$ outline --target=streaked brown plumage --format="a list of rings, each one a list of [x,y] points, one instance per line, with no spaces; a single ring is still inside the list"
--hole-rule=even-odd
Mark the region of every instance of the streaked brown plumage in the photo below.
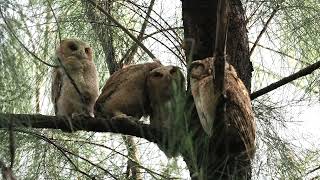
[[[255,151],[255,134],[256,128],[251,105],[251,101],[247,90],[242,81],[239,79],[235,70],[229,63],[226,63],[225,70],[225,90],[227,98],[226,103],[226,109],[224,127],[226,127],[226,131],[222,133],[222,139],[225,138],[231,139],[230,143],[234,152],[247,152],[249,157],[252,158]],[[214,68],[213,67],[213,58],[206,58],[206,59],[194,61],[191,66],[191,87],[197,111],[204,131],[210,136],[215,135],[215,124],[220,123],[218,118],[216,120],[216,111],[218,107],[219,100],[218,99],[219,95],[215,91],[213,81]]]
[[[158,62],[149,63],[133,65],[123,68],[111,75],[104,86],[95,106],[95,112],[97,116],[103,116],[109,118],[119,116],[132,116],[138,118],[148,114],[150,108],[146,88],[146,79],[150,71],[158,67],[163,66]]]
[[[56,53],[57,58],[59,58],[60,66],[53,70],[52,95],[52,101],[54,105],[55,114],[59,116],[64,116],[70,119],[74,116],[81,114],[91,116],[93,117],[93,110],[94,104],[98,96],[99,92],[98,81],[98,77],[95,65],[92,58],[92,49],[85,43],[79,40],[73,39],[66,39],[62,40],[60,46],[57,48]],[[75,86],[78,88],[79,92],[76,90]]]

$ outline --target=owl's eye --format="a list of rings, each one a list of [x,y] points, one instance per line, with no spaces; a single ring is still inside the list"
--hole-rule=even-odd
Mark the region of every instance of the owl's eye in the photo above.
[[[155,77],[159,78],[163,76],[160,72],[154,72],[153,71],[152,76]]]
[[[173,74],[177,72],[177,68],[175,67],[174,67],[170,70],[170,74]]]
[[[204,72],[205,67],[204,66],[203,64],[194,64],[194,65],[191,70],[191,77],[194,78],[200,78],[200,77]]]
[[[75,43],[71,42],[73,43],[69,43],[68,48],[69,46],[70,50],[74,51],[78,50],[78,47]]]
[[[88,54],[90,53],[90,48],[85,48],[85,53]]]
[[[204,65],[203,64],[199,64],[195,66],[191,69],[193,70],[197,70],[195,71],[202,72],[204,69]]]

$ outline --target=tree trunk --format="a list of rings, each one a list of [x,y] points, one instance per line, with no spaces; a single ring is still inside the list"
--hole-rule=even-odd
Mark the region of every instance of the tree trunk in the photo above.
[[[114,55],[113,36],[113,32],[111,26],[112,23],[99,11],[96,10],[92,5],[87,2],[83,0],[82,2],[86,10],[86,14],[92,27],[98,38],[103,49],[108,67],[109,73],[111,74],[115,72],[119,68],[118,64],[115,59]],[[110,13],[112,2],[111,0],[106,0],[98,4],[101,6],[108,12]]]
[[[118,70],[122,68],[122,64],[117,63],[115,56],[115,52],[113,42],[113,31],[111,25],[111,21],[104,15],[100,12],[95,9],[91,4],[87,4],[87,2],[83,1],[84,6],[86,9],[87,16],[90,21],[94,31],[97,35],[103,49],[106,59],[106,61],[110,75],[111,75]],[[142,175],[138,166],[139,162],[138,156],[138,150],[132,136],[128,136],[122,135],[122,138],[127,148],[129,158],[127,164],[127,178],[134,180],[142,180]],[[112,7],[112,0],[106,0],[99,3],[99,5],[103,7],[110,14]],[[133,159],[136,162],[132,162]]]
[[[215,38],[216,14],[216,1],[204,0],[200,1],[192,0],[182,0],[184,33],[184,39],[186,47],[186,53],[187,57],[190,57],[189,61],[201,59],[212,56],[213,54]],[[230,58],[229,61],[235,68],[240,78],[250,92],[251,84],[251,79],[252,65],[249,58],[249,50],[248,39],[245,21],[244,11],[240,0],[230,0],[229,25],[228,31],[227,52]]]
[[[190,151],[182,152],[183,156],[188,166],[192,179],[250,179],[251,173],[251,169],[250,160],[246,161],[242,160],[240,154],[236,156],[228,154],[224,142],[219,142],[219,136],[209,139],[203,131],[196,111],[190,91],[187,106],[192,112],[190,116],[189,123],[191,131],[193,145]],[[207,57],[212,57],[214,49],[216,29],[217,1],[207,0],[198,1],[196,0],[182,0],[182,7],[184,30],[185,53],[189,64],[194,60],[203,59]],[[249,49],[247,33],[245,23],[244,11],[240,0],[229,0],[230,9],[229,16],[229,22],[227,39],[227,54],[229,57],[229,63],[234,66],[240,78],[250,92],[252,65],[249,58]]]

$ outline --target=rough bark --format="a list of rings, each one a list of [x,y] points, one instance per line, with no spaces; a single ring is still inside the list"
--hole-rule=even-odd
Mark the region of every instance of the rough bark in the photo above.
[[[187,105],[192,113],[187,120],[191,130],[193,146],[192,147],[192,152],[184,151],[183,156],[188,166],[192,179],[250,179],[251,170],[250,161],[245,161],[241,160],[241,154],[228,154],[224,142],[219,142],[219,132],[217,132],[218,135],[210,139],[204,134],[195,109],[193,99],[190,92]],[[186,55],[188,58],[188,62],[213,56],[215,47],[214,48],[215,41],[216,27],[217,1],[203,0],[204,1],[190,0],[182,0],[182,8],[184,28],[184,32]],[[252,65],[249,59],[249,50],[247,33],[245,23],[244,11],[240,0],[230,0],[229,24],[228,28],[227,53],[229,57],[229,63],[235,67],[240,78],[244,83],[246,87],[250,92]]]
[[[213,55],[216,30],[215,28],[216,20],[216,2],[208,0],[199,1],[193,0],[182,0],[184,33],[186,53],[187,57],[190,57],[189,61],[191,61],[205,58]],[[249,49],[247,31],[245,24],[244,9],[243,11],[241,0],[230,0],[229,25],[228,30],[227,53],[230,58],[228,62],[234,66],[241,80],[242,80],[249,91],[251,87],[251,73],[253,70],[249,57]]]

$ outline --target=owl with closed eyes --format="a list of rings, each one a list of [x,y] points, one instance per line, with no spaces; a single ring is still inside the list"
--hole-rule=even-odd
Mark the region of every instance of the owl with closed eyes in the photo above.
[[[210,137],[215,135],[215,131],[217,127],[216,124],[222,124],[226,129],[222,134],[222,139],[227,137],[231,140],[234,151],[247,152],[250,158],[252,158],[255,150],[255,134],[256,128],[252,110],[250,97],[248,92],[242,81],[238,77],[236,72],[232,65],[226,62],[225,67],[225,76],[224,80],[226,96],[226,108],[224,122],[217,118],[216,114],[219,104],[219,100],[220,94],[216,93],[214,81],[214,57],[193,61],[190,67],[191,72],[190,77],[191,89],[198,115],[204,131]]]

